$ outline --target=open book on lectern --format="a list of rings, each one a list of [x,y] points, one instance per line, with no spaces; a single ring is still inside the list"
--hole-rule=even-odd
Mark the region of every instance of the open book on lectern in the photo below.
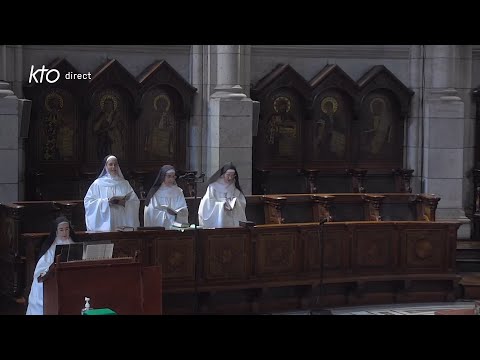
[[[111,259],[113,254],[113,250],[114,244],[110,242],[105,242],[83,242],[70,244],[56,245],[55,252],[55,258],[60,254],[60,261],[64,262],[86,260]]]

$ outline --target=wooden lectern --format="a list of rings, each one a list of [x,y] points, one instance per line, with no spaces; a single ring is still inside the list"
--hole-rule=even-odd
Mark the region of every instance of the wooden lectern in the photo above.
[[[60,262],[58,256],[56,261],[50,268],[46,275],[38,279],[44,283],[44,315],[80,315],[85,303],[85,297],[90,297],[91,308],[110,308],[119,315],[162,314],[162,287],[161,266],[144,267],[136,258],[117,258],[97,260],[87,260],[64,262]]]

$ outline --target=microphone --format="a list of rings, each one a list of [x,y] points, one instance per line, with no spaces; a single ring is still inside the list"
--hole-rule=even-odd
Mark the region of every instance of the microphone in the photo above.
[[[190,178],[194,178],[196,174],[196,172],[187,172],[183,174],[178,177],[179,179]]]
[[[319,225],[323,225],[324,223],[328,221],[327,217],[324,217],[321,221],[320,219]]]

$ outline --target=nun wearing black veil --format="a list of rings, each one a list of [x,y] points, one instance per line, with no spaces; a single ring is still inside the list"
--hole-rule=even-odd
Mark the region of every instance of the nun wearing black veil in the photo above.
[[[162,166],[156,179],[145,200],[144,219],[144,226],[161,226],[170,230],[174,222],[184,224],[188,224],[188,210],[183,191],[176,183],[176,172],[174,167],[170,165]]]
[[[34,272],[32,284],[28,300],[28,305],[26,315],[43,315],[43,282],[38,282],[38,277],[45,274],[54,261],[55,251],[56,244],[57,245],[71,244],[78,241],[72,228],[70,223],[67,218],[62,216],[57,218],[52,224],[50,233],[42,244],[38,260]]]
[[[99,176],[90,186],[84,199],[85,215],[85,219],[87,231],[115,231],[117,227],[124,226],[139,228],[139,200],[133,189],[127,180],[125,180],[116,157],[111,155],[105,157],[104,161],[104,165]]]
[[[238,178],[238,173],[235,166],[231,163],[226,164],[210,177],[206,192],[199,205],[198,215],[199,219],[199,225],[206,228],[240,227],[239,221],[246,221],[245,209],[246,207],[246,199],[241,189]]]

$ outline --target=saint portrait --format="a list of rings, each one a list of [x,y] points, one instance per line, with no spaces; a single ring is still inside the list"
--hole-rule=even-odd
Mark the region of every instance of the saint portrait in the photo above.
[[[387,97],[381,96],[374,96],[369,99],[364,108],[364,118],[362,122],[363,129],[361,135],[361,152],[369,158],[383,158],[389,155],[393,148],[394,144],[394,130],[389,100]]]
[[[150,108],[148,112],[150,119],[149,125],[147,127],[146,139],[144,149],[147,153],[149,158],[154,159],[168,158],[173,156],[175,148],[175,123],[172,102],[169,96],[165,92],[151,97]]]
[[[297,125],[294,117],[291,112],[292,102],[290,98],[286,96],[277,96],[273,102],[273,113],[270,117],[265,126],[265,140],[267,144],[273,146],[273,155],[283,158],[295,158],[297,151],[296,147],[297,141]]]
[[[98,96],[96,106],[98,114],[94,119],[93,126],[93,132],[95,136],[97,158],[101,159],[108,154],[115,154],[115,156],[122,158],[125,154],[124,144],[125,132],[125,123],[122,118],[120,110],[121,101],[119,95],[114,92],[106,91]]]
[[[339,102],[337,98],[333,96],[324,96],[320,102],[320,117],[315,121],[316,129],[314,133],[317,152],[321,155],[322,158],[332,158],[341,159],[345,157],[346,145],[346,128],[344,120],[338,116],[339,112]]]

